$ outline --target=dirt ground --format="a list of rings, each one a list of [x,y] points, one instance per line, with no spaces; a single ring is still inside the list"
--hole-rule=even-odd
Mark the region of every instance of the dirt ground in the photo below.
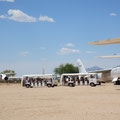
[[[42,87],[40,88],[29,88],[29,89],[21,87],[20,85],[10,84],[8,85],[4,84],[0,84],[0,120],[120,120],[120,86],[115,86],[111,83],[112,84],[104,84],[100,86],[95,87],[85,86],[77,86],[72,88],[70,87],[63,87],[61,86],[53,88]]]

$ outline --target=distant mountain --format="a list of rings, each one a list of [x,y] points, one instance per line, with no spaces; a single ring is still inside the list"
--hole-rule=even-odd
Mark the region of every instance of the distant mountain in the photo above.
[[[87,72],[99,70],[103,70],[104,69],[97,66],[94,66],[90,68],[85,69],[87,70]]]

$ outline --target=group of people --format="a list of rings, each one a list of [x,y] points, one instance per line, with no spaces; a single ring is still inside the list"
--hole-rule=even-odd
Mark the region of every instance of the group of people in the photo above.
[[[63,80],[63,84],[66,85],[69,81],[73,81],[75,84],[80,85],[80,84],[85,85],[85,84],[89,85],[89,79],[87,77],[83,77],[73,76],[64,76]]]
[[[50,79],[42,78],[37,77],[39,78],[28,77],[24,77],[23,80],[23,86],[25,86],[25,84],[30,84],[32,86],[46,86],[47,84],[48,79],[49,81],[53,79],[49,78]]]

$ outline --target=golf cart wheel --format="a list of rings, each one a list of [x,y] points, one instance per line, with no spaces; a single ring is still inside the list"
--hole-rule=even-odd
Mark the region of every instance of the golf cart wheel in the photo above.
[[[26,88],[29,88],[31,86],[28,84],[27,83]]]
[[[90,83],[91,88],[92,87],[93,87],[97,86],[93,83]]]
[[[51,85],[49,84],[46,86],[51,87]]]
[[[75,84],[72,84],[72,87],[75,87]]]
[[[75,84],[71,83],[68,85],[71,87],[75,87]]]
[[[70,83],[69,86],[72,87],[72,83]]]

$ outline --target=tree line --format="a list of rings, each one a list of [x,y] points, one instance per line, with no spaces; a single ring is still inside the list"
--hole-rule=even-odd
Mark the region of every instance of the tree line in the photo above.
[[[59,74],[60,75],[64,73],[79,73],[79,70],[77,66],[75,66],[72,64],[66,63],[68,64],[63,65],[65,64],[62,64],[58,67],[54,69],[55,74]]]

